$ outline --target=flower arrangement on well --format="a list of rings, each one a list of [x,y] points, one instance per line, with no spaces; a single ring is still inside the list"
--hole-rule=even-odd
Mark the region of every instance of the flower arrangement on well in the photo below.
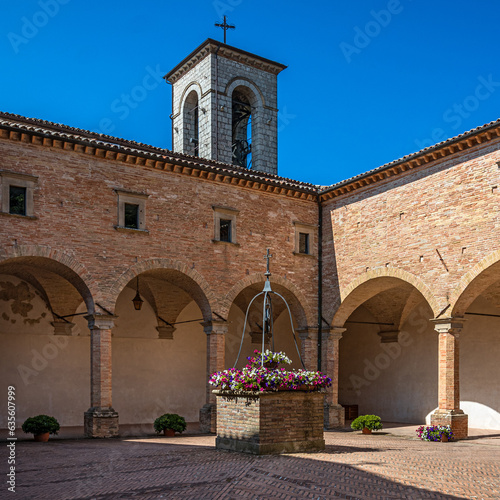
[[[417,435],[421,440],[426,441],[441,441],[443,435],[450,441],[454,439],[454,435],[452,431],[450,426],[435,425],[437,426],[420,426],[416,431]]]
[[[262,358],[262,353],[256,350],[253,357],[246,358],[251,362],[242,369],[233,368],[214,373],[208,382],[222,390],[239,391],[263,391],[296,390],[306,388],[312,391],[331,386],[331,379],[320,372],[301,369],[288,371],[283,368],[269,368],[261,366]],[[263,353],[264,357],[264,363],[281,363],[290,364],[291,360],[282,352],[277,353],[268,350]]]

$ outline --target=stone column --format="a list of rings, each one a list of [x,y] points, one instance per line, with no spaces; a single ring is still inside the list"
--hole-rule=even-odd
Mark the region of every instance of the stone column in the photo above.
[[[345,424],[345,419],[344,408],[340,405],[338,400],[339,386],[339,342],[346,329],[338,327],[322,328],[322,372],[332,379],[332,385],[327,391],[325,402],[324,421],[326,429],[343,427]]]
[[[439,335],[439,377],[438,394],[439,404],[438,408],[431,416],[431,425],[450,425],[454,434],[456,439],[465,439],[468,435],[468,417],[460,408],[459,373],[459,335],[462,329],[464,320],[463,318],[445,318],[447,319],[432,320]]]
[[[317,371],[318,349],[318,328],[312,327],[307,327],[307,328],[299,330],[297,332],[301,340],[301,347],[300,345],[301,356],[307,370]]]
[[[94,314],[86,316],[91,334],[91,406],[84,416],[85,435],[89,437],[104,438],[118,436],[119,431],[118,422],[118,414],[112,407],[112,370],[111,343],[112,330],[116,316]]]
[[[215,388],[208,383],[209,378],[214,372],[224,370],[225,366],[225,336],[228,330],[228,323],[224,321],[220,321],[212,320],[213,321],[202,323],[207,337],[207,352],[206,399],[206,403],[200,411],[200,430],[207,433],[209,432],[216,433],[216,397],[212,392]]]

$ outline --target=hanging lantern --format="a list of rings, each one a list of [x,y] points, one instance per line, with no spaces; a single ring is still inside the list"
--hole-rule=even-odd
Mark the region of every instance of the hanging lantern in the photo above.
[[[141,310],[143,302],[144,302],[140,296],[139,291],[139,279],[137,276],[137,291],[135,296],[132,300],[135,310]]]

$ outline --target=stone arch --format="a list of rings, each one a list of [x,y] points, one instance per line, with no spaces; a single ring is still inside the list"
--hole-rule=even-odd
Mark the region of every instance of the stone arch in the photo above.
[[[293,283],[279,276],[271,276],[271,286],[277,284],[288,290],[293,296],[295,300],[289,305],[292,313],[295,317],[298,323],[298,328],[305,328],[309,326],[315,325],[312,308],[310,307],[306,298],[302,291]],[[228,318],[229,310],[235,299],[246,287],[260,283],[264,283],[267,277],[263,274],[257,273],[238,281],[226,295],[221,304],[221,316]]]
[[[249,79],[244,77],[239,76],[235,77],[228,81],[225,88],[225,95],[231,96],[235,88],[239,86],[248,87],[254,94],[254,95],[259,97],[257,104],[263,107],[266,106],[265,97],[256,83]]]
[[[336,311],[333,318],[332,326],[343,327],[345,322],[356,308],[362,303],[375,294],[369,296],[362,293],[362,286],[372,281],[386,278],[398,280],[410,284],[425,298],[435,317],[441,309],[437,300],[427,285],[415,275],[401,269],[384,267],[379,269],[371,270],[364,273],[350,283],[341,293],[341,302]]]
[[[496,281],[498,281],[500,274],[500,250],[496,250],[484,258],[460,279],[459,283],[451,295],[450,299],[450,303],[452,307],[451,311],[451,316],[462,316],[473,301],[487,288]]]
[[[78,291],[85,303],[89,314],[94,314],[94,299],[95,293],[92,293],[90,286],[92,280],[84,265],[79,262],[74,256],[59,250],[55,250],[48,246],[36,245],[19,245],[2,249],[0,253],[0,270],[4,269],[8,272],[9,267],[21,264],[35,267],[38,265],[49,271],[53,272],[66,280]]]
[[[184,109],[185,100],[189,94],[193,91],[197,92],[198,98],[199,103],[203,95],[201,85],[196,81],[192,81],[184,88],[179,101],[179,107],[177,111],[177,116],[182,113],[183,107]]]
[[[134,278],[144,272],[157,269],[176,271],[186,276],[193,282],[194,286],[191,291],[193,299],[197,304],[202,312],[204,321],[212,321],[212,316],[213,304],[215,304],[215,297],[208,283],[200,273],[183,262],[162,258],[150,259],[136,263],[128,269],[115,281],[110,290],[110,295],[113,299],[113,303],[115,306],[119,295],[127,284]]]

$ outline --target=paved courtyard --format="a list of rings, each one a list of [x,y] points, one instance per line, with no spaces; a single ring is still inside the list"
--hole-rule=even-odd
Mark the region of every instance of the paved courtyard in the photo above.
[[[386,433],[369,436],[350,432],[325,432],[326,449],[323,453],[274,456],[253,456],[215,450],[215,436],[190,434],[172,438],[126,438],[111,440],[53,440],[46,444],[24,441],[16,442],[16,495],[9,492],[4,480],[0,498],[61,500],[68,499],[363,499],[500,499],[500,434],[494,431],[477,433],[470,440],[453,443],[433,443],[421,442],[413,437],[415,427],[388,428]]]

